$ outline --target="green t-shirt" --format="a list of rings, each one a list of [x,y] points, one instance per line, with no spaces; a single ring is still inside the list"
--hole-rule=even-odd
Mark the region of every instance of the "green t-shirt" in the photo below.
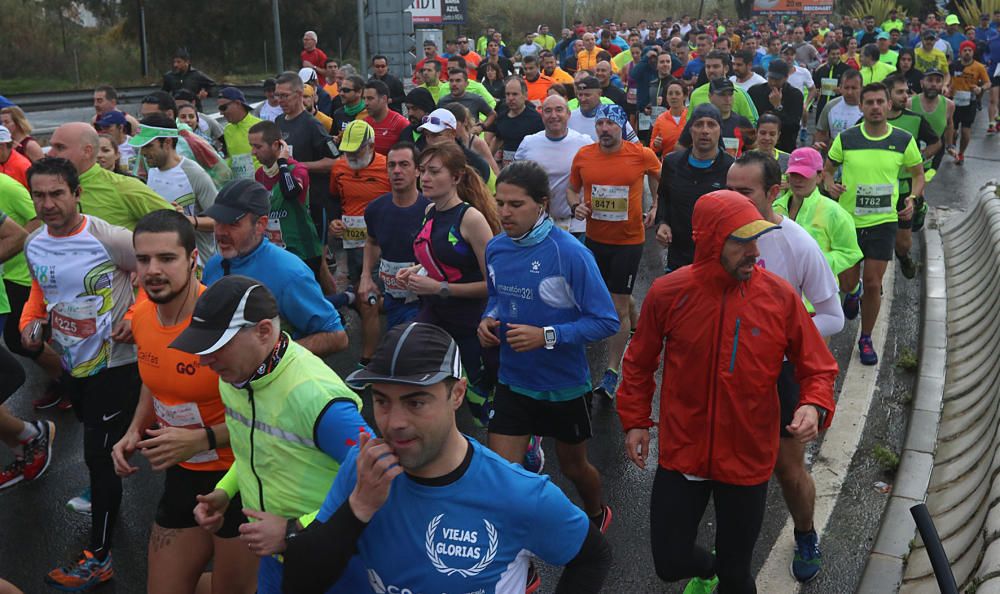
[[[756,107],[746,91],[737,85],[734,90],[734,97],[732,107],[733,112],[743,116],[756,127],[759,116]],[[700,104],[709,102],[709,84],[703,84],[692,91],[689,104],[689,110]]]
[[[886,134],[881,137],[871,137],[864,131],[864,124],[860,124],[844,131],[834,139],[828,154],[829,159],[843,168],[843,185],[847,188],[838,199],[840,206],[853,215],[856,228],[865,228],[898,221],[896,206],[899,196],[898,176],[901,167],[912,167],[921,163],[922,158],[915,139],[904,130],[890,126]]]
[[[145,215],[156,210],[169,209],[174,208],[140,180],[136,178],[114,173],[94,164],[90,169],[80,175],[80,184],[82,191],[80,201],[81,212],[93,215],[111,224],[133,230],[137,222]]]
[[[276,182],[271,189],[268,235],[271,240],[304,260],[320,256],[322,249],[316,230],[308,210],[308,196],[304,203],[286,200],[281,191],[280,182]],[[280,243],[275,240],[275,224],[280,225]],[[296,163],[288,163],[289,170],[293,171],[300,165]]]
[[[10,313],[10,307],[9,302],[4,285],[0,282],[0,317]],[[0,211],[0,226],[2,226],[8,217],[3,211]],[[4,276],[3,271],[4,266],[0,263],[0,281],[2,281]]]
[[[0,174],[0,211],[23,227],[37,216],[28,190],[14,179],[4,174]],[[26,287],[31,287],[31,277],[22,251],[0,266],[0,270],[4,279]]]
[[[253,179],[256,169],[260,167],[260,163],[253,157],[248,135],[251,127],[262,120],[249,112],[244,119],[237,123],[227,123],[223,131],[228,157],[227,161],[232,171],[233,179]]]

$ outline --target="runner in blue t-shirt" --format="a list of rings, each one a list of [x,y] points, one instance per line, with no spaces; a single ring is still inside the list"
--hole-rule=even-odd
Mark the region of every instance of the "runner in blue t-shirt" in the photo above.
[[[457,346],[448,333],[433,325],[412,322],[394,327],[385,337],[368,367],[349,376],[346,381],[356,388],[371,384],[376,423],[382,438],[374,439],[363,433],[339,473],[315,522],[290,540],[285,555],[284,592],[317,593],[336,580],[353,554],[360,554],[374,592],[482,592],[492,594],[523,594],[530,555],[534,554],[550,564],[566,566],[555,592],[579,594],[599,593],[611,565],[610,548],[600,531],[548,478],[529,473],[503,459],[458,431],[454,413],[462,404],[466,387]],[[502,494],[502,499],[525,503],[517,506],[503,505],[499,498],[484,497],[483,493]]]
[[[425,213],[430,202],[417,189],[417,160],[420,152],[414,144],[405,141],[396,144],[387,152],[387,165],[391,191],[368,203],[364,214],[367,234],[358,299],[369,299],[372,295],[382,298],[382,304],[389,328],[413,319],[420,310],[419,298],[399,283],[396,274],[400,269],[413,266],[416,261],[413,249],[414,240],[422,227]],[[366,344],[376,344],[378,325],[374,336],[366,336]]]
[[[497,179],[497,205],[504,233],[491,240],[486,249],[489,300],[477,333],[483,348],[500,348],[499,380],[494,397],[494,413],[489,425],[489,447],[507,460],[520,462],[532,436],[550,436],[556,440],[560,469],[578,489],[585,512],[604,533],[612,519],[611,509],[603,501],[600,475],[587,458],[587,441],[592,435],[590,412],[592,388],[585,346],[616,334],[620,325],[615,307],[592,253],[567,232],[556,227],[548,215],[549,185],[547,172],[534,161],[517,161],[506,167]]]

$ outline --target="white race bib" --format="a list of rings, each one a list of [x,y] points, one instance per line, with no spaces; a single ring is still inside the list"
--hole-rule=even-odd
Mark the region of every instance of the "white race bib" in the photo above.
[[[740,139],[733,137],[724,137],[723,140],[724,147],[726,152],[731,155],[735,157],[739,157]]]
[[[821,94],[824,96],[831,97],[835,96],[837,87],[839,83],[837,78],[821,78]]]
[[[400,284],[396,276],[399,270],[413,266],[413,262],[395,262],[389,261],[383,258],[380,261],[378,274],[386,293],[395,298],[409,301],[416,296]]]
[[[367,231],[364,216],[350,216],[346,215],[342,217],[345,227],[343,235],[343,245],[345,249],[364,247],[367,239]]]
[[[170,406],[164,403],[153,397],[154,411],[160,425],[188,429],[201,429],[205,427],[200,411],[195,403],[184,403]],[[215,461],[220,458],[215,450],[208,450],[197,454],[185,462],[194,464]]]
[[[283,240],[283,236],[281,228],[280,219],[275,216],[273,211],[269,217],[266,232],[269,241],[279,247],[285,248],[286,244]]]
[[[895,213],[895,209],[892,203],[893,189],[893,184],[858,184],[856,193],[854,214],[858,216]]]
[[[592,209],[591,218],[598,220],[612,222],[628,221],[629,201],[629,186],[592,185],[591,200]]]
[[[967,106],[971,104],[972,96],[972,91],[956,91],[954,97],[954,104],[959,107],[963,106]]]

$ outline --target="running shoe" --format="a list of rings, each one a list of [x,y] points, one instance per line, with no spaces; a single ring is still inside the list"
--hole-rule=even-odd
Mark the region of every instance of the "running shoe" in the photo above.
[[[24,445],[24,464],[23,471],[25,480],[34,480],[46,471],[50,464],[53,442],[55,435],[55,426],[53,421],[37,421],[33,423],[39,434]]]
[[[849,320],[853,320],[858,316],[860,309],[860,304],[862,291],[862,287],[860,286],[853,292],[846,295],[844,299],[842,307],[845,318]]]
[[[878,357],[873,345],[872,340],[870,336],[862,335],[858,342],[861,364],[868,366],[876,365],[878,361]]]
[[[51,382],[42,397],[38,398],[33,401],[33,407],[37,410],[45,410],[57,406],[61,409],[66,410],[72,408],[72,404],[61,383],[57,382]]]
[[[103,561],[98,559],[89,550],[84,550],[78,560],[63,567],[52,570],[47,574],[45,581],[51,586],[59,590],[73,592],[81,592],[89,590],[111,579],[114,574],[110,552]]]
[[[896,256],[900,264],[901,272],[906,279],[911,279],[915,278],[917,272],[918,266],[913,260],[909,254],[902,255],[897,253]]]
[[[964,162],[965,158],[964,153],[958,153],[956,157],[955,158],[955,164],[956,166],[960,166],[964,165]]]
[[[682,594],[711,594],[715,591],[719,581],[717,576],[714,576],[709,579],[695,577],[690,580],[685,587]]]
[[[601,394],[610,399],[614,399],[619,381],[619,374],[615,371],[611,369],[607,369],[605,372],[599,385],[594,391]]]
[[[356,299],[356,292],[354,287],[349,284],[342,293],[331,295],[326,297],[329,302],[336,308],[346,307],[354,303]]]
[[[24,480],[24,460],[21,458],[17,458],[0,470],[0,491],[18,484]]]
[[[814,579],[819,573],[821,569],[821,554],[818,542],[818,537],[815,530],[804,533],[795,532],[795,547],[794,556],[790,568],[792,576],[801,583],[806,583]]]
[[[544,452],[542,448],[542,436],[531,436],[522,465],[525,470],[533,473],[540,474],[544,468],[545,458]]]
[[[593,521],[599,529],[602,534],[606,533],[613,519],[613,514],[610,506],[606,504],[602,504],[602,510],[599,516],[591,517],[591,521]]]
[[[987,130],[987,134],[989,135],[993,135],[997,133],[997,127],[995,124],[991,123],[988,128]]]
[[[92,513],[91,490],[89,487],[79,495],[71,499],[67,503],[67,507],[71,510],[77,513],[86,515]]]
[[[533,562],[531,562],[528,569],[525,594],[534,594],[540,589],[541,579]]]

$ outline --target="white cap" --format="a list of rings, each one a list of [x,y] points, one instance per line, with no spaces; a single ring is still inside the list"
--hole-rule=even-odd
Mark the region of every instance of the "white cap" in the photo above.
[[[318,78],[314,69],[310,67],[303,67],[298,71],[298,75],[301,80],[303,84],[308,84],[312,80]]]
[[[423,123],[418,129],[430,132],[436,134],[448,129],[457,129],[457,120],[452,112],[443,108],[437,108],[428,115],[423,118]]]
[[[8,128],[0,124],[0,143],[8,143],[13,142],[12,136]]]
[[[303,36],[305,38],[311,38],[318,41],[318,38],[316,33],[317,32],[309,30],[311,31],[306,31]]]

